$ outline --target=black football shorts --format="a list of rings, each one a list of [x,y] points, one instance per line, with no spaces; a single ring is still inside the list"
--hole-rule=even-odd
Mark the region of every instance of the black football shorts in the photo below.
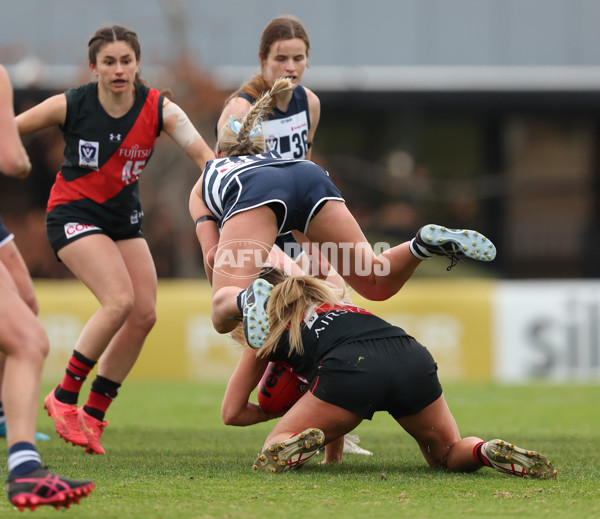
[[[310,385],[311,391],[317,398],[350,411],[366,419],[372,419],[373,414],[378,411],[387,411],[396,419],[416,414],[441,396],[442,388],[437,375],[437,364],[427,349],[412,337],[408,336],[372,339],[347,343],[334,348],[322,360]]]

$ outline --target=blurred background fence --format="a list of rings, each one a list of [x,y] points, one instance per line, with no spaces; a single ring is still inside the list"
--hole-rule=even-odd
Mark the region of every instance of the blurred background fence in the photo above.
[[[142,73],[153,87],[173,89],[175,100],[185,109],[210,145],[214,145],[214,124],[227,95],[258,69],[257,52],[261,30],[273,16],[292,12],[304,22],[311,37],[310,65],[303,82],[320,96],[323,110],[312,157],[330,171],[369,237],[392,243],[409,238],[420,225],[429,221],[478,228],[492,236],[500,252],[494,265],[477,274],[509,278],[549,278],[598,277],[600,261],[599,211],[600,193],[600,165],[597,154],[600,122],[600,40],[600,3],[587,0],[371,0],[307,0],[301,4],[285,0],[226,0],[219,2],[172,0],[79,1],[3,0],[0,27],[0,61],[7,66],[16,88],[16,112],[53,94],[90,80],[86,59],[87,39],[101,25],[119,23],[137,30],[142,44]],[[202,267],[186,205],[189,190],[200,172],[163,136],[142,180],[145,228],[161,277],[202,277]],[[35,167],[26,183],[0,177],[0,213],[14,233],[35,277],[69,276],[54,259],[43,238],[43,213],[50,185],[62,161],[62,143],[55,129],[25,139]]]
[[[217,2],[186,0],[52,0],[0,0],[0,62],[7,66],[16,89],[15,108],[17,113],[57,92],[91,80],[86,58],[88,39],[99,26],[118,23],[136,30],[142,43],[142,75],[155,88],[169,88],[210,145],[214,145],[214,125],[227,96],[258,69],[258,44],[262,28],[275,16],[288,13],[299,17],[310,33],[312,48],[303,83],[320,97],[322,114],[313,149],[313,160],[328,169],[370,240],[394,243],[411,238],[417,228],[428,222],[479,229],[494,239],[500,254],[491,265],[464,264],[451,272],[454,277],[491,278],[495,280],[576,280],[580,283],[600,276],[600,30],[600,2],[585,0],[309,0],[224,0]],[[200,172],[167,137],[163,136],[141,180],[145,232],[161,278],[203,279],[202,259],[187,210],[189,192]],[[29,180],[19,181],[0,176],[0,214],[15,237],[35,279],[72,277],[54,257],[45,238],[44,209],[50,187],[62,161],[62,139],[55,128],[24,139],[35,167]],[[448,275],[439,263],[429,262],[417,272],[417,279]],[[596,311],[585,313],[596,327],[600,319],[595,290],[584,297]],[[600,347],[592,339],[594,360]]]

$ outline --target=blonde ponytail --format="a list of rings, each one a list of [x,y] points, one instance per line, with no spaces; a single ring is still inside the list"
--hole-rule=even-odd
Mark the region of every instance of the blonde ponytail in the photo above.
[[[267,312],[269,316],[270,332],[264,344],[257,352],[258,357],[267,357],[275,350],[284,331],[289,327],[289,349],[288,356],[295,354],[302,354],[304,350],[301,337],[301,328],[306,312],[312,305],[323,304],[340,305],[345,293],[337,287],[325,281],[309,276],[297,276],[287,278],[273,288],[270,298],[267,304]]]

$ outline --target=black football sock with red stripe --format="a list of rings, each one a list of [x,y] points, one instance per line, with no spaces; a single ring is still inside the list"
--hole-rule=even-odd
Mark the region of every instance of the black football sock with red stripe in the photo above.
[[[488,443],[482,441],[477,444],[473,449],[473,458],[480,464],[484,466],[491,467],[492,465],[488,458],[484,454],[483,447]]]
[[[76,405],[81,387],[87,376],[95,365],[96,361],[89,359],[79,352],[74,350],[69,362],[65,375],[62,382],[55,390],[55,397],[61,402],[71,405]]]
[[[117,395],[121,384],[112,381],[99,375],[98,374],[92,384],[91,390],[87,401],[83,408],[86,413],[102,422],[108,408]]]

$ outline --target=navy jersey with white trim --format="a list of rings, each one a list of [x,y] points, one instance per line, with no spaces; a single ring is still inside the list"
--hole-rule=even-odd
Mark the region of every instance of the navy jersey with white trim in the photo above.
[[[305,158],[308,148],[308,133],[310,126],[309,106],[306,91],[301,84],[294,89],[288,109],[284,112],[274,106],[272,113],[261,123],[268,151],[275,151],[284,158],[297,159]],[[238,95],[252,103],[256,101],[246,94]]]

